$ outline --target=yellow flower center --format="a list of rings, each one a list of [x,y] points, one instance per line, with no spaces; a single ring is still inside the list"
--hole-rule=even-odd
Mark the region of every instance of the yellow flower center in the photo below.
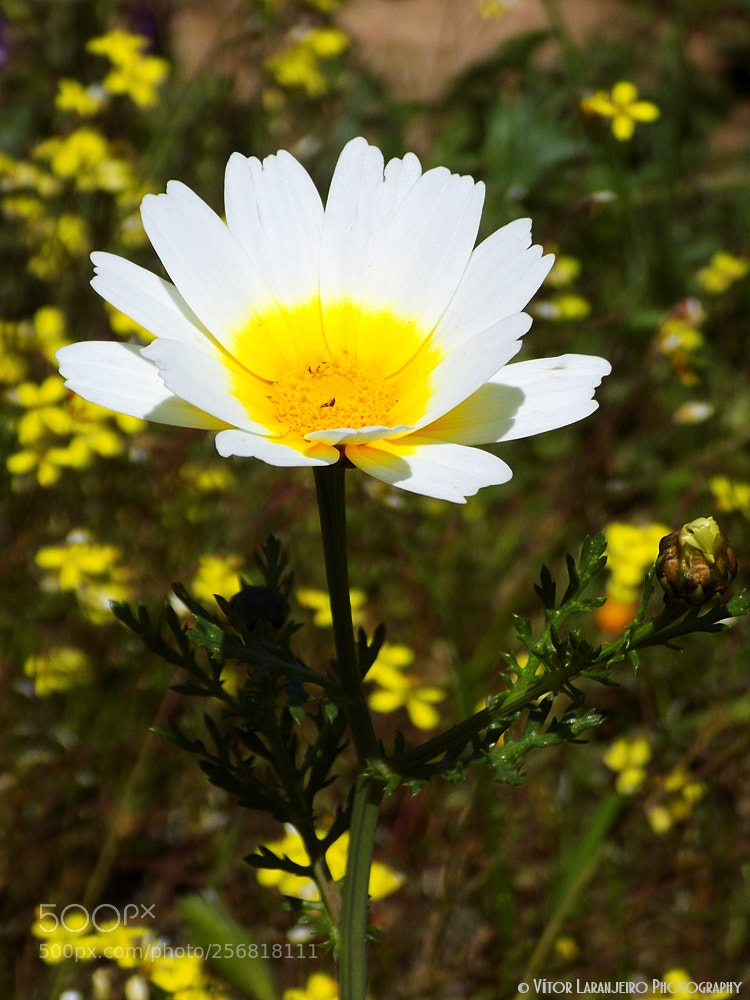
[[[323,360],[283,373],[277,381],[273,382],[268,396],[278,421],[292,433],[302,436],[314,431],[336,428],[357,429],[374,426],[389,426],[389,411],[397,401],[393,384],[359,364],[344,357],[340,359]]]

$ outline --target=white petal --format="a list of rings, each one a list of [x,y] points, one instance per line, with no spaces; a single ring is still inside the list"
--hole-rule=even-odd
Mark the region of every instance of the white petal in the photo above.
[[[420,434],[436,440],[448,440],[468,445],[485,444],[527,437],[573,423],[589,415],[599,406],[592,398],[594,390],[612,369],[607,361],[599,357],[583,355],[566,355],[557,358],[534,360],[507,365],[490,381],[462,403],[428,426],[421,429]]]
[[[192,311],[220,342],[232,349],[234,332],[243,326],[255,312],[274,307],[274,301],[269,289],[235,238],[217,215],[185,185],[174,181],[168,184],[166,194],[145,196],[141,210],[145,229],[156,251],[178,290]]]
[[[365,292],[366,305],[392,309],[396,315],[418,319],[426,334],[433,329],[457,288],[471,255],[479,225],[485,188],[471,178],[452,175],[444,168],[436,168],[427,172],[407,191],[383,236],[373,260]]]
[[[429,376],[432,393],[427,411],[416,425],[420,428],[431,423],[466,399],[495,374],[517,353],[521,345],[520,339],[531,326],[531,318],[526,313],[519,313],[500,321],[496,326],[482,332],[447,355]],[[423,386],[416,385],[411,389],[403,392],[392,412],[394,420],[413,411],[417,401],[423,393]]]
[[[518,220],[489,237],[473,253],[455,295],[441,319],[434,334],[434,340],[449,349],[455,348],[477,333],[504,318],[521,311],[543,282],[554,261],[553,255],[542,256],[541,246],[525,247],[519,252],[516,248],[529,237],[528,220]]]
[[[236,376],[223,361],[188,345],[174,341],[159,339],[142,350],[143,355],[158,369],[159,376],[171,392],[228,424],[256,434],[271,434],[270,430],[251,416],[246,407],[236,394],[239,383],[235,380],[241,377],[241,369]]]
[[[91,285],[107,301],[157,337],[162,337],[200,346],[209,350],[210,334],[189,308],[173,285],[145,269],[118,256],[102,252],[90,255],[96,271]]]
[[[376,426],[358,429],[352,428],[341,428],[311,432],[306,435],[306,440],[323,442],[333,445],[343,444],[364,443],[406,434],[414,430],[412,426],[402,425],[388,427],[384,426]]]
[[[226,426],[224,422],[178,398],[166,388],[154,364],[144,358],[138,346],[111,342],[82,342],[63,347],[56,353],[61,373],[70,389],[89,401],[128,415],[171,425],[197,428],[220,429]]]
[[[262,275],[279,302],[287,305],[305,301],[317,293],[323,206],[316,187],[305,169],[289,153],[282,151],[275,156],[269,156],[262,163],[256,158],[234,153],[227,164],[225,187],[225,206],[228,227],[245,251],[254,268]]]
[[[321,299],[324,305],[346,298],[359,304],[362,300],[373,258],[385,230],[406,193],[421,175],[421,166],[414,154],[407,154],[403,160],[391,160],[384,169],[382,153],[360,137],[347,143],[340,156],[332,178],[325,210],[322,235],[320,277]]]
[[[357,446],[346,450],[347,457],[361,470],[382,481],[419,494],[460,503],[483,487],[505,483],[512,477],[512,471],[501,459],[481,450],[450,443],[445,444],[425,442],[409,436],[402,444],[386,442],[379,447]]]
[[[340,453],[335,449],[322,444],[310,444],[304,451],[251,433],[231,429],[220,432],[216,438],[216,450],[224,457],[235,456],[257,458],[271,465],[282,467],[322,466],[333,464],[340,459]]]

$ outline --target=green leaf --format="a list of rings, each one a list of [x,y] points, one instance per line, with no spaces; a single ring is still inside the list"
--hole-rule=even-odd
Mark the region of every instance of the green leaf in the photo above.
[[[206,649],[212,657],[220,655],[225,635],[223,628],[211,621],[197,616],[195,625],[187,631],[187,635],[196,647]]]

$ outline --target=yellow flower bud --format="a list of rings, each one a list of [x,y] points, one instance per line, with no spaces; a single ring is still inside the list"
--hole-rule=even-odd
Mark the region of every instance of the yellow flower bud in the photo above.
[[[701,517],[690,522],[660,540],[656,568],[656,575],[665,593],[697,606],[724,592],[734,579],[738,569],[736,557],[726,538],[712,517]]]

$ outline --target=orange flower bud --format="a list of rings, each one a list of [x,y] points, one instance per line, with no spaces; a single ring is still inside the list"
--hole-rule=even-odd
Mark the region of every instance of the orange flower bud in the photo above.
[[[666,594],[684,600],[693,605],[698,606],[723,593],[735,578],[738,568],[737,558],[713,517],[701,517],[690,522],[660,540],[656,566],[656,576]]]

